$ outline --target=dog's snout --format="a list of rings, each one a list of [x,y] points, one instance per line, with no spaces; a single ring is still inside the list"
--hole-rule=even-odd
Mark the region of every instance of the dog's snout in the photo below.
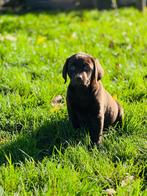
[[[82,75],[79,74],[74,78],[78,81],[82,81]]]

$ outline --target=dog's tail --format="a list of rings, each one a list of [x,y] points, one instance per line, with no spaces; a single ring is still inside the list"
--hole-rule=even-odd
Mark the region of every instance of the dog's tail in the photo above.
[[[124,115],[124,111],[121,105],[116,101],[116,102],[118,106],[118,113],[117,117],[116,122],[118,122],[118,124],[121,128],[123,124]]]

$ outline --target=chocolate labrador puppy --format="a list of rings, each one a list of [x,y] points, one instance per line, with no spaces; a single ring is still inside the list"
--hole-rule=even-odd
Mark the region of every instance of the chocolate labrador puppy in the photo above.
[[[65,63],[63,69],[63,77],[66,83],[67,79],[67,73],[71,81],[70,82],[67,92],[67,99],[66,97],[69,119],[72,123],[73,127],[76,129],[80,128],[84,126],[88,127],[90,130],[90,135],[92,144],[100,144],[102,141],[103,130],[107,128],[111,125],[116,125],[114,124],[122,123],[123,110],[117,101],[113,99],[111,95],[105,90],[100,80],[103,76],[104,72],[98,60],[87,54],[83,53],[78,53],[68,58]]]

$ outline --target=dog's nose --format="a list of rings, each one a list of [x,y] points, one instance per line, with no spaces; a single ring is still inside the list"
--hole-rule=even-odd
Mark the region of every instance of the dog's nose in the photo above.
[[[75,79],[78,81],[82,81],[82,76],[80,74],[76,76]]]

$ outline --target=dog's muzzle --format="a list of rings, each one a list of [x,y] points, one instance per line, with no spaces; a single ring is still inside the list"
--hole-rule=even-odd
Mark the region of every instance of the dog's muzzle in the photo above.
[[[77,75],[71,80],[73,81],[71,81],[74,86],[83,87],[88,87],[90,83],[90,81],[88,80],[84,80],[82,76],[83,75]]]

